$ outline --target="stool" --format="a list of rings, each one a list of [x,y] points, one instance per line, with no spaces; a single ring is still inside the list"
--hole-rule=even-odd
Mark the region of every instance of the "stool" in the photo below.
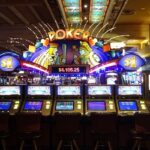
[[[33,146],[35,150],[39,149],[38,148],[36,141],[41,137],[40,129],[41,123],[41,114],[39,113],[32,113],[28,112],[30,113],[21,113],[17,115],[16,122],[17,136],[20,141],[21,139],[21,143],[19,149],[22,150],[23,150],[24,147],[26,143],[24,142],[31,141],[32,141]]]
[[[3,150],[6,150],[6,139],[9,135],[9,114],[7,113],[0,113],[0,139]]]
[[[95,145],[94,146],[94,150],[96,150],[101,146],[107,146],[108,149],[111,150],[113,149],[112,142],[111,143],[111,138],[116,137],[117,129],[117,118],[116,114],[112,114],[106,113],[108,114],[91,113],[90,116],[91,126],[89,127],[91,127],[90,131],[92,135],[96,137]]]
[[[73,150],[75,148],[77,150],[79,150],[79,148],[75,139],[80,133],[80,124],[81,114],[79,113],[56,113],[54,117],[55,121],[55,125],[54,126],[55,130],[56,134],[55,132],[56,135],[59,139],[57,146],[57,150],[59,150],[63,147],[65,146],[66,148],[66,146],[71,148],[71,150]]]
[[[132,148],[132,150],[136,150],[136,149],[140,150],[142,146],[142,143],[145,143],[146,141],[150,141],[150,114],[136,114],[135,117],[135,126],[133,130],[131,131],[133,138],[134,142]]]

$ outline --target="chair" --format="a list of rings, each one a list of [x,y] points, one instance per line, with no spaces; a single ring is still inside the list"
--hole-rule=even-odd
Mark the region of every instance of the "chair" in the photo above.
[[[138,148],[136,149],[140,150],[142,146],[146,141],[150,141],[150,114],[136,114],[135,117],[135,126],[133,130],[132,129],[132,134],[134,141],[132,148],[132,150],[136,150],[134,149]]]
[[[110,150],[114,149],[113,148],[111,140],[114,137],[116,137],[117,129],[117,118],[116,114],[102,113],[104,114],[95,113],[91,113],[90,116],[91,125],[91,129],[90,131],[93,136],[92,137],[94,136],[96,139],[94,147],[94,150],[96,150],[101,146],[108,146],[106,147]]]
[[[80,124],[81,114],[79,113],[56,113],[54,116],[55,124],[54,128],[56,133],[55,133],[59,140],[58,142],[57,149],[57,150],[61,150],[60,149],[67,146],[71,148],[71,150],[73,150],[75,148],[77,150],[79,150],[79,148],[75,139],[76,137],[80,132]]]
[[[3,150],[6,150],[6,139],[9,135],[9,113],[0,113],[0,137],[1,143]]]
[[[38,148],[37,145],[36,140],[40,138],[41,134],[40,135],[41,121],[41,114],[39,113],[21,113],[17,115],[16,122],[17,136],[21,142],[19,149],[22,150],[23,150],[25,143],[25,142],[30,141],[32,141],[32,143],[34,147],[35,150],[39,149]]]

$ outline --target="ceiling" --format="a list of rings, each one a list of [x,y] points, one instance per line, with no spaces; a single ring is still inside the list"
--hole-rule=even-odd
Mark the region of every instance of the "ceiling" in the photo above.
[[[118,38],[113,38],[116,40],[122,40],[126,41],[129,46],[136,46],[143,55],[148,56],[149,54],[148,50],[145,48],[150,42],[150,31],[149,33],[150,25],[150,0],[141,0],[132,0],[31,0],[0,0],[0,49],[11,49],[16,51],[21,52],[28,49],[28,45],[34,43],[37,39],[41,39],[47,37],[47,33],[51,30],[56,30],[62,28],[67,28],[71,27],[78,28],[83,28],[92,32],[93,36],[102,37],[108,39],[117,36]],[[117,35],[130,35],[128,36],[119,36]],[[100,31],[103,27],[104,30]],[[112,28],[112,30],[108,30]]]

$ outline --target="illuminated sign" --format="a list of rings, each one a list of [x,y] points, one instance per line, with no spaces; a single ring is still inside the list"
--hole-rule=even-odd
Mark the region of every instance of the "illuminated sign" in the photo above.
[[[127,45],[123,42],[114,42],[110,43],[111,50],[112,49],[119,49],[125,47]]]
[[[131,54],[127,54],[129,55],[126,55],[120,59],[119,64],[121,66],[126,70],[137,70],[137,69],[145,64],[144,60],[139,56],[137,55]]]
[[[14,57],[10,55],[4,55],[6,56],[2,56],[0,59],[0,69],[3,71],[12,71],[17,67],[18,67],[20,63],[19,63],[18,59],[17,59]]]
[[[88,38],[90,34],[88,31],[85,31],[81,29],[69,29],[63,30],[65,29],[61,29],[57,30],[56,32],[54,31],[52,31],[48,33],[49,35],[50,42],[51,41],[57,40],[70,39],[77,39],[84,40],[88,40]]]
[[[75,66],[71,65],[73,66],[51,66],[49,67],[50,71],[50,73],[88,73],[88,66],[86,65]]]

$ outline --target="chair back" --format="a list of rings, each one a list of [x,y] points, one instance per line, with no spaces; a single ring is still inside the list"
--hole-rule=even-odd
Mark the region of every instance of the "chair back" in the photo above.
[[[0,132],[8,132],[9,128],[9,113],[0,113]]]
[[[145,131],[146,131],[150,132],[150,114],[139,114],[135,115],[135,127],[136,131],[140,131],[138,132],[142,131],[140,132]]]
[[[57,132],[59,134],[73,134],[77,133],[80,129],[80,125],[81,115],[80,113],[56,113],[54,117],[55,123],[55,132]]]
[[[93,133],[102,134],[111,134],[116,133],[117,127],[117,118],[116,114],[102,114],[96,113],[92,113],[90,114],[91,126],[91,131],[95,132]]]
[[[16,122],[16,128],[18,133],[33,132],[39,132],[41,128],[41,114],[39,113],[21,113],[17,115]]]

